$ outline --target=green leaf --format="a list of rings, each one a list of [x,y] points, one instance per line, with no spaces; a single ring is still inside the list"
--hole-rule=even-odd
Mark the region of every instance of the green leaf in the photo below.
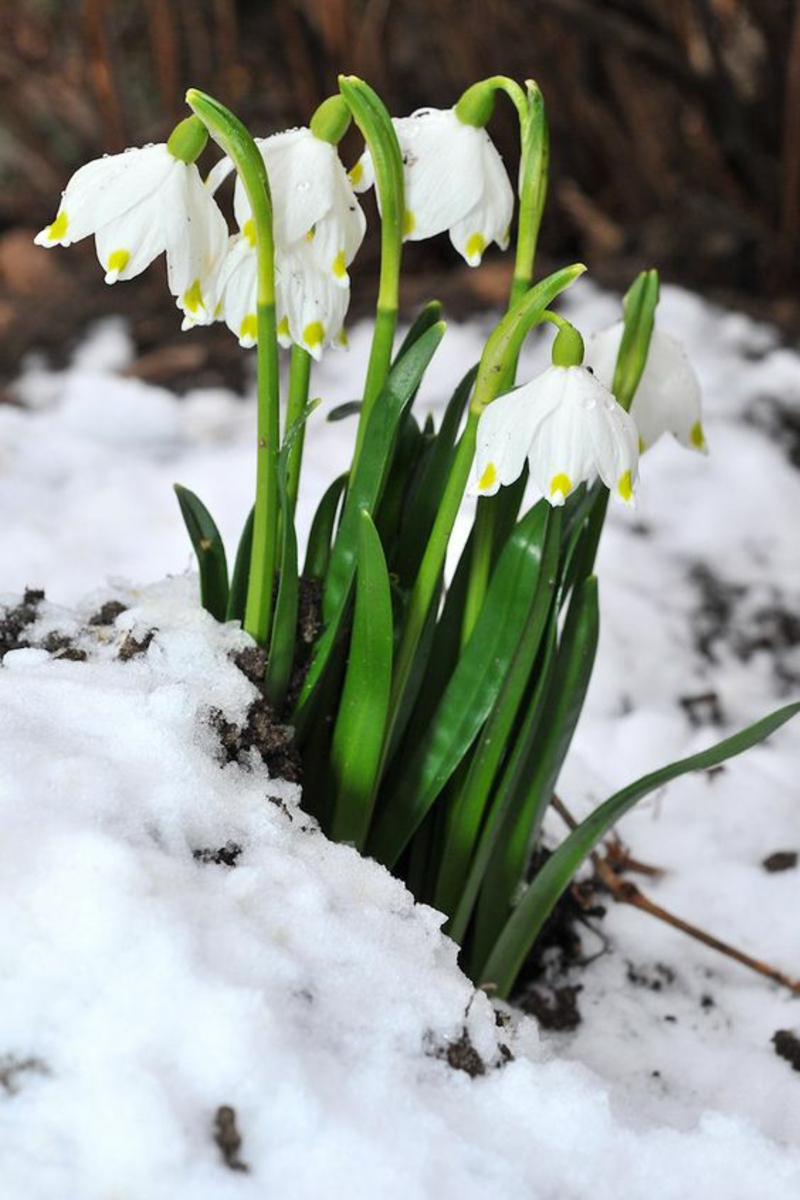
[[[421,336],[441,320],[442,312],[442,304],[435,299],[425,304],[415,318],[394,358],[395,365],[408,352]]]
[[[469,922],[498,837],[516,797],[530,775],[532,767],[531,759],[550,686],[557,652],[557,613],[555,605],[551,613],[537,669],[536,681],[522,726],[515,740],[493,799],[490,812],[480,835],[480,839],[456,908],[445,929],[456,942],[463,944]]]
[[[238,621],[242,623],[244,619],[252,545],[255,510],[254,505],[250,511],[241,535],[238,546],[228,599],[226,619]]]
[[[188,533],[198,560],[202,606],[219,621],[224,622],[226,618],[228,598],[228,573],[224,545],[217,527],[208,510],[195,493],[176,483],[174,488]]]
[[[317,644],[293,720],[300,737],[313,714],[313,696],[336,642],[354,578],[362,510],[374,515],[385,484],[400,420],[444,333],[444,325],[437,324],[425,333],[392,370],[369,418],[362,451],[349,485],[343,513],[329,563],[323,600],[324,631]]]
[[[368,513],[362,511],[353,627],[348,663],[332,746],[331,757],[337,792],[331,831],[333,840],[350,842],[362,850],[368,831],[376,792],[391,683],[393,640],[392,606],[389,579],[381,541]]]
[[[561,513],[542,500],[540,504],[544,526],[542,533],[541,563],[535,587],[530,594],[527,620],[491,714],[480,736],[465,780],[448,813],[447,830],[436,889],[434,905],[441,911],[451,913],[456,905],[478,838],[497,772],[507,747],[528,687],[551,610],[556,584],[560,542]]]
[[[303,577],[322,581],[325,576],[330,558],[331,546],[339,503],[348,479],[347,473],[343,473],[330,484],[320,501],[312,523],[308,539],[305,563]]]
[[[597,581],[591,576],[573,594],[559,646],[552,683],[547,697],[545,722],[532,754],[531,771],[509,809],[508,815],[498,836],[478,903],[472,961],[480,964],[489,952],[507,919],[516,890],[523,880],[531,851],[581,713],[595,658],[599,628]]]
[[[496,701],[528,616],[531,596],[539,574],[545,513],[537,506],[520,523],[502,553],[477,622],[429,726],[377,816],[374,834],[369,842],[369,854],[392,867],[446,783],[474,741]]]
[[[424,461],[407,500],[399,541],[392,559],[392,569],[397,574],[401,587],[410,587],[415,577],[437,513],[453,461],[456,436],[477,375],[477,363],[466,374],[459,384],[447,406],[440,428]]]
[[[689,772],[710,769],[758,744],[800,712],[800,703],[793,703],[782,708],[708,749],[651,772],[613,795],[583,821],[561,844],[535,876],[504,928],[482,972],[482,980],[496,984],[496,995],[507,996],[529,951],[558,900],[585,859],[614,825],[641,799],[673,780]]]
[[[308,403],[287,432],[279,454],[277,475],[281,536],[280,574],[265,681],[266,693],[272,705],[279,711],[283,705],[291,676],[297,636],[298,591],[298,552],[292,505],[289,496],[289,467],[292,448],[312,411],[318,406],[319,401],[315,400]]]
[[[361,400],[351,400],[340,404],[329,410],[326,418],[328,422],[333,423],[346,419],[361,412],[363,405]]]
[[[391,370],[384,389],[377,401],[366,430],[363,449],[349,486],[341,523],[333,549],[326,582],[322,614],[327,623],[343,606],[354,576],[362,510],[366,510],[373,517],[384,488],[401,420],[409,402],[444,334],[444,325],[439,323],[427,331]]]

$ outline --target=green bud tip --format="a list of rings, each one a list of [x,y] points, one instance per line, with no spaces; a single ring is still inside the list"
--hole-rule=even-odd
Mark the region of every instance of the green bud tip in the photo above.
[[[552,362],[554,366],[565,367],[578,366],[582,364],[584,356],[584,343],[581,335],[570,323],[565,322],[559,324],[558,332],[552,347]]]
[[[200,118],[194,115],[181,121],[173,130],[167,142],[167,149],[173,157],[188,164],[195,162],[207,144],[208,138],[208,131]],[[187,92],[187,103],[189,96],[193,93],[193,89]]]
[[[496,94],[495,82],[491,80],[484,80],[474,84],[464,92],[454,107],[454,111],[458,119],[464,124],[480,128],[484,127],[491,118],[494,110]]]
[[[340,141],[346,132],[351,122],[351,114],[346,101],[342,95],[335,95],[326,99],[317,109],[310,121],[311,132],[319,139],[335,145]]]

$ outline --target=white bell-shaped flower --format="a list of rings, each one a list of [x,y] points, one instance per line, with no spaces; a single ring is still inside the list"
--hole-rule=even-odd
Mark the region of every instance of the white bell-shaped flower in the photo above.
[[[211,194],[203,184],[196,166],[175,157],[163,143],[104,157],[80,168],[68,182],[55,220],[35,237],[36,243],[46,247],[67,246],[94,233],[98,258],[106,273],[106,283],[130,279],[144,271],[156,257],[166,250],[169,287],[179,306],[191,318],[202,319],[206,313],[208,283],[225,251],[228,234],[226,223]]]
[[[638,470],[637,430],[634,422],[597,378],[583,366],[552,366],[537,378],[489,404],[480,418],[477,435],[477,495],[492,495],[518,478],[527,458],[534,483],[551,504],[559,507],[579,483],[591,481],[598,474],[606,486],[627,504],[631,504]]]
[[[494,240],[503,250],[507,247],[514,204],[514,193],[502,160],[486,130],[461,121],[454,110],[422,109],[408,117],[392,119],[403,156],[405,187],[404,239],[423,240],[448,230],[453,245],[471,267],[478,265],[487,246]],[[374,169],[369,152],[365,152],[349,173],[356,191],[363,191],[374,184]]]
[[[671,433],[682,445],[706,453],[707,449],[702,422],[700,385],[697,376],[680,343],[668,334],[654,328],[651,338],[647,362],[630,409],[639,433],[639,451],[649,448],[665,433]],[[611,387],[618,353],[623,333],[623,323],[619,322],[606,330],[591,336],[586,347],[586,362],[605,385]]]
[[[325,344],[344,345],[343,328],[350,292],[339,285],[330,272],[322,272],[314,259],[311,243],[302,239],[286,252],[276,251],[276,313],[279,340],[285,348],[295,343],[305,349],[318,360]],[[246,223],[244,231],[230,239],[228,251],[216,279],[214,297],[216,315],[224,321],[243,347],[251,347],[257,343],[257,262],[253,219]]]
[[[277,252],[285,252],[304,239],[312,243],[311,259],[318,271],[330,276],[337,286],[346,289],[349,283],[348,269],[363,240],[366,227],[366,220],[335,147],[304,127],[290,130],[256,141],[265,163],[269,180],[273,207],[273,235]],[[245,229],[253,216],[244,187],[237,177],[234,195],[234,212],[240,228]],[[232,163],[226,157],[211,170],[206,183],[212,194],[232,169]]]

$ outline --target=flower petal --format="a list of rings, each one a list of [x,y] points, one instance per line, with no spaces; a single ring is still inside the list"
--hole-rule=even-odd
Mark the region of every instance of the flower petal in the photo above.
[[[279,252],[277,257],[278,277],[279,309],[285,315],[291,340],[305,349],[316,359],[320,359],[323,346],[334,342],[340,337],[350,297],[349,288],[338,287],[331,274],[319,271],[315,264],[310,244],[302,239],[287,251]]]
[[[228,246],[227,225],[211,193],[203,184],[196,165],[177,162],[163,199],[163,211],[169,287],[180,307],[195,321],[209,322],[213,320],[213,306],[210,295],[213,276]]]
[[[40,232],[35,239],[37,244],[48,246],[58,244],[67,246],[95,232],[106,224],[124,215],[156,194],[169,176],[175,161],[162,144],[129,150],[93,161],[80,168],[71,178],[63,194],[58,214],[53,224]]]
[[[537,438],[540,428],[560,401],[560,380],[549,377],[549,371],[528,384],[497,398],[482,413],[478,426],[476,459],[477,477],[475,492],[480,495],[492,495],[518,478]]]
[[[120,280],[129,280],[144,271],[165,249],[165,236],[160,214],[154,211],[154,204],[145,202],[102,226],[96,233],[95,242],[98,260],[106,273],[106,282],[110,284]]]
[[[479,203],[484,189],[482,169],[485,131],[462,123],[452,110],[426,109],[393,121],[403,156],[405,171],[406,240],[423,240],[451,228]]]
[[[471,266],[479,265],[485,248],[493,241],[503,250],[508,246],[510,225],[514,208],[514,192],[501,158],[487,134],[482,149],[483,190],[477,202],[466,215],[451,227],[450,236],[452,244]]]

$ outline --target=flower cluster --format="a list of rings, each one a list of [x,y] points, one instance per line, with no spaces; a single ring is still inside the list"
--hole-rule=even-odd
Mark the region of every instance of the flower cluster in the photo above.
[[[195,162],[207,136],[175,137],[168,142],[106,156],[79,169],[69,182],[54,221],[35,237],[42,246],[67,245],[93,234],[107,283],[134,278],[164,251],[169,287],[183,315],[183,329],[222,319],[243,347],[255,346],[258,334],[256,225],[244,186],[237,174],[233,202],[236,232],[230,235],[215,194],[235,166],[227,156],[213,167],[204,183]],[[640,453],[668,431],[687,447],[705,450],[698,382],[679,345],[666,334],[656,329],[630,416],[610,392],[623,329],[621,323],[590,339],[586,365],[553,366],[536,379],[490,403],[481,419],[477,439],[477,494],[490,496],[519,477],[527,459],[533,481],[553,505],[562,505],[579,483],[599,477],[624,503],[632,503]],[[349,269],[365,236],[366,218],[356,196],[376,184],[374,165],[368,147],[348,174],[334,144],[304,126],[255,141],[265,166],[272,199],[277,335],[282,346],[296,344],[318,359],[325,345],[345,344],[344,324],[350,297]],[[490,242],[507,248],[515,196],[502,160],[485,129],[462,121],[456,110],[423,109],[392,122],[402,156],[404,179],[403,239],[422,240],[447,231],[454,246],[470,266],[477,266]]]

